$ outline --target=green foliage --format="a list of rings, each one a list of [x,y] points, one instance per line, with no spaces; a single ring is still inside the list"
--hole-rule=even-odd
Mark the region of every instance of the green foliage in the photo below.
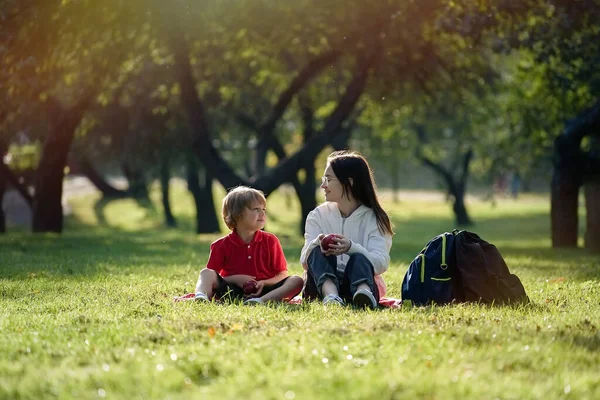
[[[382,50],[358,108],[362,111],[356,141],[369,152],[382,153],[390,170],[394,169],[394,157],[408,157],[418,145],[428,156],[449,161],[468,147],[475,148],[474,171],[481,180],[503,169],[517,169],[525,175],[535,164],[549,157],[551,144],[566,120],[581,112],[600,92],[600,76],[598,72],[600,4],[598,0],[561,1],[551,0],[500,1],[460,0],[386,0],[372,4],[357,0],[305,0],[281,3],[267,0],[147,1],[128,0],[84,1],[1,0],[2,22],[0,29],[0,138],[9,142],[22,132],[34,143],[44,138],[47,131],[47,102],[51,95],[64,105],[74,104],[87,90],[95,94],[96,102],[79,128],[75,151],[96,160],[118,163],[127,157],[153,173],[156,158],[169,156],[177,166],[183,164],[190,142],[190,132],[179,100],[180,90],[175,76],[168,32],[180,30],[190,46],[190,56],[197,92],[206,106],[215,146],[240,175],[248,175],[258,137],[256,131],[240,122],[240,115],[251,116],[255,124],[264,122],[277,99],[310,58],[338,49],[344,54],[315,77],[301,92],[315,112],[315,129],[321,128],[365,54],[374,49]],[[301,147],[301,113],[293,102],[274,131],[289,153]],[[418,143],[413,124],[425,125],[429,139],[427,146]]]
[[[233,398],[406,398],[501,398],[514,399],[569,398],[594,399],[600,395],[596,370],[599,361],[598,323],[600,315],[599,259],[582,251],[558,251],[549,249],[547,197],[524,197],[517,201],[500,201],[496,208],[476,201],[470,207],[479,224],[475,230],[498,247],[512,269],[522,280],[533,304],[518,308],[465,305],[404,310],[359,311],[348,308],[327,309],[317,303],[298,306],[279,305],[249,308],[239,305],[172,303],[173,296],[193,291],[198,272],[207,261],[209,244],[217,235],[193,236],[193,205],[181,188],[176,188],[174,211],[184,222],[182,230],[161,230],[162,218],[126,199],[92,210],[93,197],[73,200],[74,215],[68,222],[69,228],[62,236],[11,233],[0,237],[0,331],[0,398],[177,398],[202,397]],[[386,274],[390,296],[399,296],[402,277],[410,260],[434,234],[453,228],[446,204],[424,200],[393,205],[385,203],[396,225],[391,267]],[[297,260],[303,239],[295,234],[298,204],[293,200],[289,209],[284,195],[269,196],[269,229],[281,238],[292,273],[302,272]]]
[[[35,170],[39,161],[40,153],[40,147],[37,145],[21,145],[23,146],[12,145],[8,150],[9,157],[5,161],[13,171]]]

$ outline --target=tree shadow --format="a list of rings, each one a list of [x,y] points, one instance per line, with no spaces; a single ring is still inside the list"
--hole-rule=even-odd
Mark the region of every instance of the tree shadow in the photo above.
[[[192,262],[198,270],[207,262],[209,245],[216,239],[214,235],[184,236],[166,229],[158,234],[155,230],[138,232],[115,231],[111,229],[98,229],[91,232],[80,230],[66,232],[60,235],[53,234],[33,235],[27,233],[13,234],[0,241],[0,251],[2,255],[3,266],[0,270],[0,279],[15,280],[24,280],[33,275],[44,276],[89,276],[101,273],[114,273],[115,269],[124,273],[131,272],[146,268],[160,268],[164,265],[188,265]]]
[[[103,196],[97,200],[94,204],[93,208],[97,223],[103,227],[107,227],[108,225],[105,215],[105,209],[107,205],[115,199],[113,198]]]

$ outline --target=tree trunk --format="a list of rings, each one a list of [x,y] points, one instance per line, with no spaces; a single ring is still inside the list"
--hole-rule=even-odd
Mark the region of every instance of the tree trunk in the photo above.
[[[454,198],[453,210],[455,214],[456,222],[457,226],[469,226],[474,225],[468,214],[465,204],[464,200],[465,196],[465,192],[464,188],[457,188],[451,192]]]
[[[600,253],[600,132],[599,128],[594,134],[590,136],[590,148],[586,155],[586,164],[584,188],[586,213],[586,230],[584,238],[585,248],[594,253]]]
[[[551,223],[552,247],[577,247],[578,237],[578,201],[580,185],[578,179],[571,176],[571,174],[555,169],[552,180],[551,195]]]
[[[296,193],[301,205],[301,216],[299,230],[301,234],[305,234],[305,227],[308,214],[317,206],[316,193],[317,186],[315,180],[316,171],[315,164],[315,157],[304,161],[303,167],[305,174],[305,179],[301,184],[299,181],[297,187],[295,186]],[[308,143],[315,134],[314,123],[314,111],[312,107],[310,97],[305,93],[298,96],[298,101],[300,108],[300,112],[303,124],[303,144]]]
[[[600,179],[594,179],[596,180],[586,182],[584,186],[586,213],[586,230],[584,239],[586,248],[595,253],[600,253]]]
[[[448,191],[454,199],[453,210],[455,214],[456,224],[459,226],[470,226],[474,224],[468,214],[465,203],[466,184],[468,180],[469,171],[468,170],[470,162],[473,156],[473,150],[468,150],[462,158],[462,169],[459,180],[457,180],[452,173],[440,164],[434,162],[420,153],[420,148],[418,148],[416,154],[417,157],[427,166],[428,166],[441,176],[446,183]],[[421,127],[420,129],[425,129]]]
[[[0,233],[6,233],[6,217],[4,211],[3,204],[3,200],[7,185],[8,180],[6,175],[0,169]],[[4,156],[8,150],[8,145],[2,140],[0,140],[0,164],[4,165]],[[4,116],[0,117],[0,121],[4,118],[2,117]]]
[[[6,231],[6,219],[3,206],[3,200],[6,189],[7,184],[7,180],[4,175],[5,174],[0,174],[0,233],[5,233]],[[0,157],[2,156],[2,152],[0,152]]]
[[[147,201],[149,202],[149,195],[146,181],[142,170],[141,170],[136,166],[132,165],[132,163],[125,159],[121,164],[121,169],[124,175],[128,181],[128,194],[134,198],[138,200]]]
[[[67,164],[67,159],[75,131],[81,120],[92,96],[86,96],[80,103],[68,110],[62,109],[56,100],[51,98],[49,101],[51,124],[47,137],[42,149],[35,182],[35,194],[33,204],[33,232],[62,232],[63,226],[62,194],[63,190],[64,169]]]
[[[584,137],[597,130],[600,123],[600,99],[595,104],[565,124],[565,129],[554,141],[553,175],[551,185],[551,227],[552,247],[577,247],[578,237],[578,203],[579,191],[582,184],[585,160],[581,150],[581,142]]]
[[[305,181],[300,186],[300,190],[296,192],[301,205],[301,219],[299,228],[301,233],[304,234],[306,221],[309,213],[317,207],[316,192],[317,186],[314,178],[315,174],[314,159],[311,165],[306,165],[305,170]]]
[[[454,202],[453,209],[455,214],[457,225],[462,226],[469,226],[473,225],[473,222],[468,215],[465,204],[465,196],[469,173],[469,166],[473,156],[473,150],[469,149],[462,158],[461,162],[462,162],[460,175],[458,184],[450,187],[453,188]]]
[[[216,213],[212,189],[212,183],[213,179],[208,170],[204,168],[204,186],[202,187],[199,182],[198,166],[195,161],[193,154],[188,158],[187,169],[187,179],[188,189],[194,198],[196,210],[196,231],[198,234],[203,233],[216,233],[220,232],[220,228]]]
[[[391,172],[392,194],[392,202],[397,205],[400,201],[399,195],[400,179],[399,167],[398,157],[393,155],[391,158]]]
[[[51,132],[44,146],[36,176],[35,193],[33,205],[33,232],[62,232],[63,226],[63,218],[62,201],[64,170],[67,160],[67,155],[73,136],[63,130],[62,134]]]
[[[170,183],[170,170],[168,161],[165,155],[164,157],[163,155],[162,160],[160,167],[160,180],[161,186],[162,202],[164,211],[165,221],[167,227],[177,227],[177,222],[175,218],[172,213],[169,196],[170,188],[169,181]]]
[[[574,248],[578,247],[578,208],[579,194],[582,183],[581,157],[580,140],[572,140],[570,136],[562,135],[555,140],[555,151],[553,175],[551,183],[551,227],[552,247],[557,248],[561,247]]]
[[[265,139],[259,140],[256,146],[256,152],[255,167],[253,173],[254,176],[262,176],[266,171],[266,162],[268,151],[270,147],[270,135]]]

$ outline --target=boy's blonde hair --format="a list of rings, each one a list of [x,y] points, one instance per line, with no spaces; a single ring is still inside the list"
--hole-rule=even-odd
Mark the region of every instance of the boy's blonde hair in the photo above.
[[[259,202],[263,207],[266,206],[266,199],[263,192],[246,186],[240,186],[230,190],[223,200],[222,207],[222,214],[224,222],[231,230],[235,229],[237,222],[243,214],[246,208],[250,207]]]

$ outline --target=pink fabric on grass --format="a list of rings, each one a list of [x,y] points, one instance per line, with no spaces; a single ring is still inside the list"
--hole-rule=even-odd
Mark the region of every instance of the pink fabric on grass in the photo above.
[[[379,305],[383,307],[390,308],[401,308],[402,304],[401,299],[392,298],[388,297],[380,298]],[[182,296],[178,296],[174,297],[174,302],[177,302],[194,300],[195,294],[193,293],[189,293]],[[289,301],[288,304],[302,304],[302,300],[301,296],[296,296]]]

